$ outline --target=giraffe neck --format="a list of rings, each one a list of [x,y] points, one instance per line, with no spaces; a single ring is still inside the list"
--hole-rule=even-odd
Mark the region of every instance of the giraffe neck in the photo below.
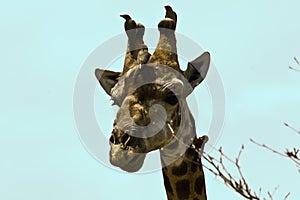
[[[195,146],[200,146],[196,143],[200,140],[196,138],[196,132],[194,119],[189,110],[187,106],[182,119],[186,119],[181,124],[177,133],[174,140],[167,146],[160,150],[161,161],[162,165],[162,170],[164,181],[165,189],[167,194],[168,200],[207,200],[206,194],[204,174],[203,170],[200,156],[199,151],[196,150]]]
[[[190,146],[183,155],[179,157],[176,161],[168,165],[163,167],[162,170],[164,181],[165,189],[167,194],[168,200],[206,200],[207,198],[206,193],[204,173],[199,153]]]

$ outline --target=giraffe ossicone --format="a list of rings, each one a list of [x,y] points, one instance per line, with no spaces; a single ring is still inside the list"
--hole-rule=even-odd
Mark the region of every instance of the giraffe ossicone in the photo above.
[[[122,72],[117,72],[99,69],[95,69],[95,74],[101,86],[119,108],[114,121],[112,134],[109,140],[110,146],[110,160],[111,164],[128,172],[137,172],[142,166],[147,153],[156,150],[160,151],[165,186],[168,199],[197,199],[202,200],[206,199],[204,175],[198,150],[202,148],[208,137],[197,138],[194,119],[188,106],[186,99],[189,94],[193,92],[194,88],[204,80],[208,71],[210,63],[210,54],[205,52],[189,63],[185,72],[179,68],[175,31],[177,22],[177,16],[170,6],[165,6],[166,10],[165,18],[159,22],[158,27],[160,34],[159,40],[153,55],[148,52],[148,48],[143,39],[145,29],[143,25],[136,22],[127,14],[121,15],[125,20],[124,26],[128,39],[127,48]]]

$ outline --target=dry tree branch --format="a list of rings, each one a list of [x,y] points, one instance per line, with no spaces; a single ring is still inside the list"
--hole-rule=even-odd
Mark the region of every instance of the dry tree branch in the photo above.
[[[297,69],[291,66],[288,66],[288,68],[295,71],[300,72],[300,69]]]
[[[300,69],[299,69],[289,66],[289,69],[299,72],[300,72]],[[300,66],[300,62],[298,61],[296,57],[294,57],[295,62]]]
[[[284,157],[288,158],[294,162],[298,168],[298,172],[300,173],[300,159],[299,152],[300,150],[294,147],[292,150],[286,149],[287,150],[283,153],[280,152],[264,144],[261,144],[257,142],[250,138],[250,141],[255,144],[261,147],[265,148],[274,153]],[[299,131],[295,128],[291,126],[287,123],[284,123],[284,125],[292,130],[297,133],[300,134],[300,131]],[[297,62],[299,62],[298,60]]]
[[[300,62],[298,61],[296,57],[294,57],[294,59],[299,66],[300,66]]]
[[[217,159],[200,150],[201,149],[195,149],[204,160],[206,160],[209,166],[202,164],[202,166],[217,177],[221,178],[224,181],[225,185],[229,187],[242,196],[246,199],[253,200],[266,200],[266,198],[260,198],[262,189],[259,187],[258,193],[252,192],[242,172],[239,162],[242,152],[244,149],[244,145],[242,145],[241,149],[238,154],[238,155],[234,161],[224,154],[221,147],[217,150],[220,155],[219,159]],[[259,143],[250,138],[251,142],[257,145],[267,149],[272,152],[281,156],[286,157],[290,159],[295,162],[299,169],[300,174],[300,158],[298,155],[300,149],[293,148],[293,150],[288,150],[288,148],[284,154],[264,144]],[[235,178],[227,169],[223,161],[223,157],[224,158],[232,163],[236,168],[239,174],[239,178]],[[278,190],[278,185],[272,193],[267,192],[268,199],[272,200],[276,191]],[[300,134],[300,131],[292,127],[289,124],[285,123],[283,124],[288,127],[299,134]],[[284,196],[283,200],[287,200],[290,195],[290,191]],[[292,68],[294,67],[289,66],[290,69],[300,72],[300,69]],[[294,58],[295,62],[300,66],[300,63],[295,56]],[[195,161],[190,161],[193,162]]]
[[[209,165],[209,166],[202,164],[202,166],[217,177],[221,178],[224,181],[225,185],[232,189],[246,199],[251,200],[256,200],[267,199],[265,198],[261,198],[261,188],[259,189],[258,196],[255,191],[253,192],[249,186],[243,174],[241,167],[239,163],[241,156],[243,149],[244,151],[244,146],[243,144],[235,160],[236,161],[234,161],[224,154],[222,148],[220,148],[217,150],[220,155],[219,159],[217,159],[211,156],[204,152],[198,151],[204,160],[206,160]],[[226,167],[223,161],[223,159],[225,159],[234,165],[238,172],[239,176],[238,178],[235,178],[229,171]],[[273,199],[274,194],[278,187],[276,187],[273,193],[268,192],[268,197],[270,200],[274,200]],[[289,192],[284,198],[284,200],[288,198],[289,194]]]
[[[299,153],[299,149],[294,148],[291,150],[286,149],[286,152],[284,153],[282,153],[264,144],[261,144],[257,142],[250,138],[250,141],[255,144],[259,146],[269,150],[278,155],[288,158],[294,162],[298,168],[298,172],[300,173],[300,158],[298,154]]]
[[[271,151],[276,154],[280,155],[284,157],[287,157],[287,155],[280,152],[274,149],[273,149],[270,147],[264,144],[261,144],[250,138],[249,140],[253,143],[264,148],[269,149],[267,150]]]
[[[222,147],[221,147],[217,150],[217,149],[213,147],[220,155],[219,159],[214,158],[214,157],[209,155],[205,152],[203,152],[201,148],[198,149],[194,147],[194,150],[198,153],[200,158],[201,157],[205,159],[203,160],[206,160],[210,166],[207,166],[202,163],[202,167],[206,168],[206,169],[217,177],[221,178],[224,181],[225,185],[232,189],[246,199],[251,200],[266,200],[266,198],[260,198],[262,189],[260,187],[257,195],[256,191],[252,192],[242,172],[239,162],[243,149],[244,151],[244,146],[243,144],[236,158],[235,161],[234,161],[228,157],[228,156],[223,153]],[[223,157],[224,158],[231,163],[236,167],[239,174],[239,178],[235,178],[227,169],[223,161]],[[268,192],[267,193],[269,199],[272,200],[274,195],[278,188],[277,186],[272,193]],[[283,200],[287,200],[290,194],[291,193],[287,193],[284,198]],[[198,165],[201,165],[201,163],[196,162],[192,160],[189,161],[192,162]]]
[[[267,192],[268,195],[271,200],[273,200],[273,197],[276,191],[278,190],[279,186],[279,185],[276,187],[275,187],[272,193],[272,194],[269,192]]]
[[[288,193],[287,194],[284,198],[284,200],[288,200],[287,199],[291,193],[290,192]]]
[[[295,128],[291,126],[287,123],[284,123],[285,126],[291,129],[297,133],[300,134],[300,131],[299,131]]]

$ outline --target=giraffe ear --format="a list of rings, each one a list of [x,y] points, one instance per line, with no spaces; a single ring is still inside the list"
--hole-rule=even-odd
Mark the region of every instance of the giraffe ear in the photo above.
[[[202,82],[205,78],[207,74],[209,68],[210,62],[210,56],[209,52],[204,52],[204,53],[192,61],[188,63],[188,65],[186,71],[184,71],[184,75],[185,77],[191,85],[194,88]]]
[[[111,96],[111,90],[115,85],[118,81],[119,75],[120,77],[120,72],[109,71],[109,70],[96,69],[95,71],[95,75],[100,84],[107,94]]]

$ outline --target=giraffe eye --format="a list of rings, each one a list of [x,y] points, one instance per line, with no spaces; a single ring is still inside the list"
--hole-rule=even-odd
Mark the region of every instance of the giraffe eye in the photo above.
[[[166,102],[171,105],[176,105],[178,102],[177,96],[173,95],[169,96],[168,95],[165,99],[165,103]]]

